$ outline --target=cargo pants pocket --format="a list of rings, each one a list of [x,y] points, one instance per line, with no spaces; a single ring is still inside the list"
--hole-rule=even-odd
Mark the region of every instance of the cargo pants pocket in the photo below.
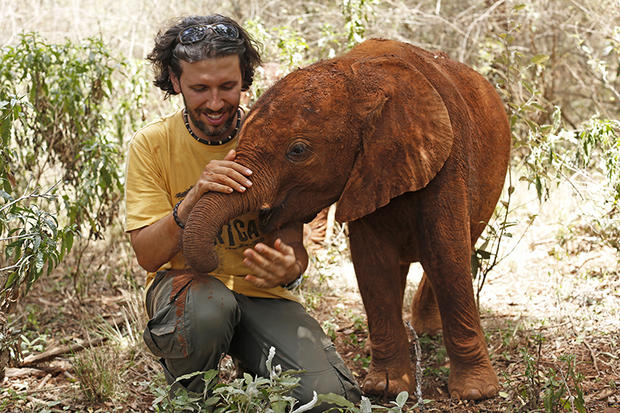
[[[344,361],[338,353],[334,345],[330,343],[324,350],[326,354],[328,362],[336,371],[344,392],[343,396],[348,400],[355,403],[361,400],[361,390],[349,369],[345,365]]]
[[[143,334],[143,338],[147,346],[152,353],[157,356],[166,359],[176,359],[189,357],[193,350],[193,344],[191,338],[190,326],[186,316],[188,302],[182,304],[184,308],[181,314],[177,314],[178,307],[177,300],[185,300],[188,295],[182,294],[189,286],[192,283],[189,281],[166,303],[156,310],[155,314],[148,322]]]

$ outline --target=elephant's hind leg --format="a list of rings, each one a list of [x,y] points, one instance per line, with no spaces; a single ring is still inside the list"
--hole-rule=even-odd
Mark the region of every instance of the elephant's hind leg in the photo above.
[[[435,295],[430,282],[425,272],[424,273],[411,304],[411,323],[417,334],[438,335],[442,330],[441,318]]]
[[[471,277],[465,265],[457,265],[448,258],[439,263],[427,265],[429,278],[433,283],[438,305],[440,310],[443,329],[443,338],[450,360],[450,371],[448,387],[451,397],[460,399],[477,400],[496,396],[499,390],[499,382],[489,359],[486,343],[475,304],[471,282]]]
[[[420,210],[424,226],[423,233],[428,235],[422,244],[421,263],[431,283],[440,312],[443,330],[443,340],[450,359],[450,373],[448,386],[451,397],[463,399],[476,400],[496,396],[499,390],[499,382],[491,364],[474,297],[470,265],[470,255],[471,247],[469,221],[465,199],[466,190],[457,191],[459,182],[454,180],[451,184],[453,191],[437,191],[435,199]]]

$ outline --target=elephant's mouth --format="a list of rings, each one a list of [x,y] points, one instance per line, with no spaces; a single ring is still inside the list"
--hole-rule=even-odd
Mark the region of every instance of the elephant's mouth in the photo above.
[[[262,233],[270,233],[284,226],[290,222],[302,222],[307,223],[313,220],[320,210],[304,216],[296,216],[296,213],[286,208],[286,200],[276,206],[270,207],[264,207],[259,210],[259,227]],[[288,211],[288,216],[284,213]],[[293,216],[290,216],[292,212]]]
[[[274,208],[261,208],[259,211],[259,225],[261,232],[266,233],[272,232],[275,228],[274,221],[274,215],[278,215],[278,212],[282,210],[282,205]]]

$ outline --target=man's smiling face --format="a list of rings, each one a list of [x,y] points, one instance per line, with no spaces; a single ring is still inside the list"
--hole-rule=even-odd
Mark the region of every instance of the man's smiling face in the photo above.
[[[182,73],[178,79],[174,74],[170,74],[174,89],[177,93],[181,93],[189,116],[192,129],[198,136],[210,140],[216,140],[226,137],[231,131],[237,108],[239,104],[242,84],[242,77],[238,55],[234,54],[226,56],[210,58],[191,63],[180,60]]]

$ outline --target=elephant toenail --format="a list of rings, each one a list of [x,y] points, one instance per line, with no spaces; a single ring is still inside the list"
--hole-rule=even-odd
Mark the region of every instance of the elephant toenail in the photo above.
[[[478,400],[482,398],[482,396],[481,392],[477,389],[471,389],[466,398],[466,399],[471,400]]]
[[[490,397],[495,396],[498,392],[498,388],[495,386],[490,385],[492,386],[486,386],[485,395],[486,397]]]

